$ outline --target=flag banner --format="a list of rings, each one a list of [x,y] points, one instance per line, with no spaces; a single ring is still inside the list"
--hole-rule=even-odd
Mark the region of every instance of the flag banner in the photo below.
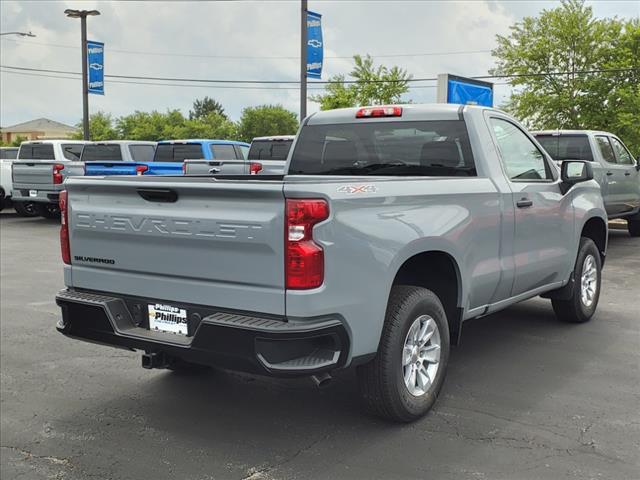
[[[323,62],[323,42],[321,22],[321,15],[307,10],[307,77],[310,78],[320,79],[321,77]]]
[[[88,85],[88,92],[94,94],[104,95],[104,42],[87,41]]]

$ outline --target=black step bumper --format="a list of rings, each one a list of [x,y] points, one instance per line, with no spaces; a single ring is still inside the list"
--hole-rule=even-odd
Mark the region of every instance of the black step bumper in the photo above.
[[[306,376],[337,369],[344,366],[348,358],[349,338],[343,323],[337,318],[318,318],[292,322],[284,318],[243,312],[222,311],[214,308],[194,305],[185,305],[190,313],[189,322],[189,335],[183,336],[149,330],[146,318],[146,305],[159,300],[106,294],[72,289],[68,289],[57,293],[56,302],[62,309],[62,318],[57,325],[57,330],[69,337],[105,345],[160,354],[196,363],[252,373],[282,377]]]

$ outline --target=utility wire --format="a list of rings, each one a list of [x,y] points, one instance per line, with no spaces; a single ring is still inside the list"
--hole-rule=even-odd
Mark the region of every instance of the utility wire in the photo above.
[[[285,80],[242,80],[220,79],[206,79],[186,78],[164,77],[121,75],[104,75],[105,78],[137,80],[145,80],[179,82],[206,83],[233,84],[299,84],[299,81]],[[564,72],[548,72],[528,74],[496,75],[482,75],[469,77],[473,79],[527,78],[553,76],[560,76],[570,74],[624,73],[640,72],[640,69],[634,68],[628,68],[626,69],[601,69]],[[429,78],[416,78],[392,80],[373,80],[359,81],[355,80],[333,81],[321,81],[309,82],[310,85],[321,85],[341,83],[347,84],[366,83],[410,83],[414,82],[437,81],[437,77]],[[48,69],[42,69],[4,65],[0,65],[0,67],[11,70],[72,75],[81,75],[81,72],[76,72]]]
[[[181,87],[192,88],[227,89],[254,90],[279,90],[288,91],[299,90],[299,86],[291,87],[280,87],[240,86],[218,85],[202,85],[178,84],[150,82],[114,80],[108,80],[105,84],[127,84],[138,85],[161,86]],[[17,75],[38,77],[73,80],[79,80],[78,76],[67,76],[29,72],[6,70],[3,66],[0,70],[1,73],[13,74]],[[413,89],[432,88],[436,88],[438,85],[409,85],[408,88]],[[307,90],[318,91],[324,91],[324,87],[312,87]],[[502,83],[503,86],[509,83]]]
[[[261,59],[268,60],[299,60],[300,56],[255,56],[233,55],[220,55],[189,53],[165,52],[155,52],[128,50],[109,48],[107,51],[116,53],[138,55],[161,56],[200,58],[251,60],[257,60]],[[369,55],[373,58],[417,57],[422,56],[466,55],[469,54],[483,54],[490,53],[492,50],[472,50],[468,51],[428,52]],[[22,41],[11,39],[4,39],[2,40],[25,45],[34,45],[47,46],[56,48],[75,49],[80,48],[72,45],[55,44],[40,42]],[[324,59],[351,59],[354,55],[333,56],[325,54]]]

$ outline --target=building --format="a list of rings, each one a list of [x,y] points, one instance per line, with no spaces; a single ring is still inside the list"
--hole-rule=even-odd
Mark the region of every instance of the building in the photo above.
[[[77,132],[78,128],[45,118],[38,119],[10,126],[0,128],[1,137],[4,143],[10,143],[19,138],[23,138],[27,140],[56,139],[62,139],[69,138]]]

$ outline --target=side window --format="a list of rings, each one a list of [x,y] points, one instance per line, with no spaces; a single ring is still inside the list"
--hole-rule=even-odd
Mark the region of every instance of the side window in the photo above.
[[[130,145],[129,148],[133,161],[140,162],[149,162],[153,161],[155,149],[152,145]]]
[[[611,142],[616,155],[617,161],[618,164],[629,165],[633,165],[634,163],[633,159],[631,155],[624,145],[617,139],[613,137],[610,137]]]
[[[246,160],[247,158],[248,160],[249,151],[249,147],[245,145],[240,145],[239,147],[242,154],[242,158]]]
[[[605,136],[596,136],[597,143],[601,154],[605,161],[612,164],[616,162],[614,151],[609,141],[609,138]]]
[[[233,145],[211,145],[211,151],[214,159],[229,160],[237,159],[236,158],[235,150]]]
[[[536,146],[518,127],[508,121],[497,118],[491,118],[492,127],[495,134],[504,165],[508,175],[511,180],[520,181],[529,181],[552,180],[553,176],[544,156]]]
[[[84,144],[63,144],[62,149],[64,156],[66,159],[75,161],[79,160],[81,155]]]

